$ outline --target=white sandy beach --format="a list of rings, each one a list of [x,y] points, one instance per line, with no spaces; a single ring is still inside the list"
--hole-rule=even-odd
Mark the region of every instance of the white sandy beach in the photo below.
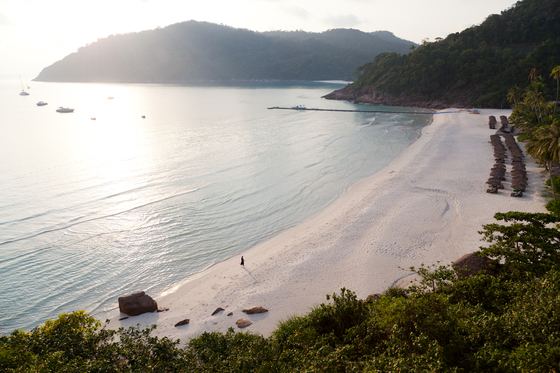
[[[522,198],[510,197],[511,189],[507,181],[497,195],[486,193],[488,176],[494,163],[493,150],[488,137],[496,131],[488,129],[488,115],[510,115],[510,110],[480,110],[480,115],[461,112],[436,114],[432,123],[423,129],[421,137],[379,173],[352,186],[346,194],[314,218],[244,252],[245,267],[240,266],[240,256],[225,261],[186,281],[176,290],[156,299],[159,306],[170,308],[166,312],[147,314],[118,321],[124,314],[112,318],[109,327],[158,324],[155,334],[185,341],[206,331],[225,331],[230,327],[237,329],[235,321],[240,318],[251,320],[254,324],[242,330],[269,336],[279,322],[292,315],[306,313],[313,306],[325,301],[326,294],[340,291],[342,287],[355,291],[360,299],[381,292],[411,274],[398,268],[436,263],[449,264],[463,255],[475,251],[482,245],[478,232],[483,225],[494,221],[493,213],[511,211],[546,212],[541,194],[544,175],[531,159],[525,158],[530,184]],[[253,306],[263,306],[270,312],[258,315],[246,315],[240,311]],[[190,319],[190,325],[175,327],[175,323],[186,318]],[[222,307],[226,311],[210,316],[217,307]]]

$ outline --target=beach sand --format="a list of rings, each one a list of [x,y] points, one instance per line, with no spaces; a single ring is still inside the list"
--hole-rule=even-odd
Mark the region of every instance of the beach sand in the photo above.
[[[525,158],[530,185],[522,198],[510,197],[511,189],[507,181],[497,195],[486,193],[486,181],[494,162],[490,136],[496,131],[488,129],[488,116],[510,115],[510,110],[481,110],[479,115],[460,112],[448,113],[451,109],[433,116],[433,122],[422,130],[422,136],[380,172],[352,186],[345,195],[312,219],[244,252],[245,266],[240,265],[240,255],[213,266],[195,277],[188,279],[174,290],[156,299],[159,306],[169,308],[166,312],[146,314],[119,321],[124,314],[112,318],[109,328],[158,324],[153,335],[186,341],[206,331],[226,331],[230,326],[239,331],[234,322],[240,318],[252,321],[252,325],[242,330],[269,336],[279,322],[292,316],[308,312],[313,306],[326,301],[325,294],[339,293],[342,287],[352,290],[362,299],[370,294],[379,293],[396,284],[409,282],[412,273],[399,268],[439,263],[448,264],[485,244],[478,233],[483,224],[492,223],[494,213],[511,211],[546,212],[541,192],[545,176],[532,159]],[[245,315],[241,309],[264,306],[269,312],[256,315]],[[187,318],[191,320],[189,325],[174,327],[177,322]],[[212,317],[212,312],[219,307],[226,309]]]

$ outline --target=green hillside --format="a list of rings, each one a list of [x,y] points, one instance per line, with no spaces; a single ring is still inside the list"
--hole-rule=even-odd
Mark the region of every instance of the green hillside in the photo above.
[[[372,60],[378,53],[389,52],[407,53],[412,43],[397,38],[389,32],[365,33],[357,30],[335,29],[323,33],[287,32],[262,33],[204,22],[188,21],[153,30],[110,36],[81,48],[76,52],[42,70],[36,81],[85,82],[114,82],[173,83],[207,81],[257,80],[308,80],[353,79],[356,67]]]
[[[523,0],[498,15],[489,15],[482,24],[451,35],[444,39],[424,43],[410,54],[387,53],[378,55],[374,60],[357,69],[359,76],[351,86],[327,96],[327,98],[352,100],[397,105],[435,107],[462,106],[491,107],[509,107],[506,97],[507,92],[513,85],[526,86],[529,73],[534,67],[539,74],[549,74],[553,67],[560,64],[560,0]],[[549,90],[555,90],[555,80],[549,79],[546,83]]]

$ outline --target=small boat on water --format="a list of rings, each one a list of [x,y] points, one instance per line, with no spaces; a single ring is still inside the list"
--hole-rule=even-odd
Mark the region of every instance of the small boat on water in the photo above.
[[[48,103],[41,101],[40,101],[35,105],[40,106],[44,106],[48,104]]]
[[[291,109],[300,110],[306,110],[306,106],[304,105],[295,105],[297,106],[292,106]]]
[[[74,109],[70,108],[60,107],[57,109],[56,108],[56,112],[63,113],[70,113],[74,112]]]
[[[24,96],[26,96],[30,94],[24,90],[24,88],[23,83],[21,79],[21,75],[18,77],[20,77],[20,81],[22,88],[22,90],[19,95]]]

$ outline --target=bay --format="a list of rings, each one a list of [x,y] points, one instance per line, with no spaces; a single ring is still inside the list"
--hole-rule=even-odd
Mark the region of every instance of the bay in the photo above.
[[[156,297],[197,273],[315,215],[347,191],[348,186],[380,170],[420,135],[420,130],[432,120],[430,115],[412,114],[422,109],[377,107],[320,99],[344,83],[326,82],[263,82],[193,85],[93,84],[30,82],[29,96],[18,96],[22,88],[17,77],[0,79],[0,234],[0,334],[23,328],[28,330],[61,313],[83,309],[102,320],[116,309],[118,296],[141,290]],[[380,110],[388,113],[324,112],[267,109],[274,106],[289,107],[296,105],[339,110]],[[54,110],[60,106],[75,108],[74,113],[60,114]],[[49,104],[38,108],[35,103],[42,100]]]

